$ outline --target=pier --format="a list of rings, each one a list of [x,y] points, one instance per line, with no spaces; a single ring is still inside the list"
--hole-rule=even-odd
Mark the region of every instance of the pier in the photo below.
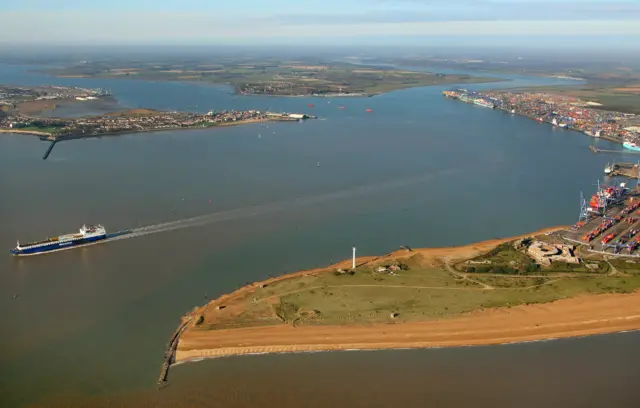
[[[45,153],[43,157],[43,160],[46,160],[50,154],[54,147],[57,142],[58,141],[54,139],[51,143],[49,147]]]

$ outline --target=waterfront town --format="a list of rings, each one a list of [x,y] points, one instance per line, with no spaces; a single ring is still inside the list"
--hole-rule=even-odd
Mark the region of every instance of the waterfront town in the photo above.
[[[493,109],[499,109],[514,114],[522,115],[541,122],[549,123],[559,128],[575,130],[596,138],[601,138],[620,143],[629,148],[640,145],[640,118],[633,114],[599,109],[600,104],[593,102],[588,102],[560,95],[534,92],[475,92],[461,89],[442,92],[445,96]]]
[[[228,110],[218,111],[212,110],[206,113],[180,112],[167,112],[148,109],[134,109],[91,116],[70,118],[48,117],[41,115],[42,111],[54,109],[58,104],[77,103],[91,103],[96,100],[110,99],[114,106],[118,104],[111,97],[110,91],[103,89],[89,89],[74,87],[46,86],[31,87],[15,86],[0,86],[0,131],[9,132],[29,133],[44,136],[51,140],[88,137],[109,134],[180,129],[203,128],[266,121],[297,121],[316,117],[297,113],[276,113],[254,110]]]
[[[290,113],[273,113],[254,110],[240,111],[235,110],[227,111],[211,111],[206,114],[178,112],[165,112],[142,109],[138,109],[112,114],[79,118],[38,118],[23,116],[12,116],[0,117],[0,128],[9,131],[18,131],[48,134],[50,139],[76,138],[108,134],[178,129],[203,128],[221,125],[230,125],[250,122],[273,121],[296,121],[311,118],[309,115]]]

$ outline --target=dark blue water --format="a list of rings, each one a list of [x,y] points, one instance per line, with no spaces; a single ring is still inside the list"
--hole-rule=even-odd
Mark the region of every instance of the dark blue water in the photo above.
[[[210,298],[271,275],[323,265],[348,257],[354,243],[360,255],[383,253],[401,245],[424,246],[457,245],[495,237],[508,236],[577,221],[579,191],[592,192],[607,160],[635,160],[630,156],[593,155],[587,148],[593,139],[523,118],[443,98],[440,91],[451,86],[410,89],[369,98],[321,99],[234,96],[226,86],[125,80],[55,78],[27,72],[25,67],[0,66],[0,83],[67,85],[110,88],[122,106],[176,110],[249,109],[314,113],[325,120],[175,132],[159,132],[58,143],[47,162],[40,159],[47,145],[31,136],[0,134],[0,247],[11,248],[17,238],[27,241],[71,231],[84,223],[100,222],[112,231],[235,209],[239,215],[223,221],[51,255],[21,259],[0,256],[0,314],[6,335],[0,339],[0,398],[14,406],[61,399],[116,398],[138,402],[154,386],[165,344],[182,313]],[[379,362],[380,377],[413,378],[415,353],[379,354],[393,357],[369,360],[369,354],[276,357],[225,359],[221,369],[215,362],[183,366],[176,371],[185,384],[229,384],[214,393],[231,407],[250,404],[239,395],[252,395],[264,405],[304,406],[319,380],[312,373],[331,373],[344,363],[352,376],[365,376],[373,361]],[[458,367],[467,377],[442,383],[441,405],[457,405],[456,395],[490,370],[478,353]],[[367,380],[348,392],[342,379],[322,376],[322,393],[338,398],[337,389],[351,403],[372,388]],[[620,358],[631,352],[630,341],[616,344],[604,336],[588,354],[593,358],[613,353]],[[262,380],[281,378],[293,384],[286,393],[267,392]],[[536,347],[524,345],[507,370],[536,355]],[[515,77],[509,86],[539,85],[560,80]],[[407,392],[425,405],[429,394],[420,400],[421,381],[406,381]],[[300,373],[308,359],[319,364],[306,380]],[[185,386],[174,392],[207,400],[211,394],[199,394]],[[423,355],[445,360],[456,352],[442,350]],[[603,385],[603,392],[617,389],[620,377],[613,377]],[[537,357],[552,367],[560,352]],[[315,204],[297,205],[296,198],[321,198]],[[255,217],[244,207],[272,208]],[[496,84],[468,85],[468,89],[495,88]],[[565,374],[579,376],[584,370],[578,365]],[[249,372],[257,364],[267,364],[253,377]],[[525,373],[515,389],[527,388]],[[383,400],[379,392],[369,401],[374,405]],[[390,399],[399,393],[381,386]],[[287,395],[284,400],[269,400],[268,395]],[[621,148],[600,140],[602,148]],[[501,359],[500,347],[489,353]],[[225,372],[234,369],[233,382]],[[287,372],[287,363],[299,368]],[[626,376],[638,375],[626,367]]]

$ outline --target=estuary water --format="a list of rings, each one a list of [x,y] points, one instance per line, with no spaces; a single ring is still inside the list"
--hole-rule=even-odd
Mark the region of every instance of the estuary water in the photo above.
[[[110,88],[122,106],[177,110],[266,109],[319,115],[321,120],[184,131],[158,132],[60,142],[46,161],[40,159],[47,145],[34,136],[0,134],[0,247],[7,251],[0,259],[0,314],[4,334],[0,339],[0,406],[73,404],[141,406],[246,406],[409,406],[463,406],[484,397],[488,406],[511,406],[509,396],[528,395],[522,406],[562,402],[564,407],[599,406],[597,396],[614,395],[617,407],[639,406],[628,382],[640,381],[636,333],[514,346],[442,350],[261,356],[222,359],[178,366],[170,374],[171,385],[160,393],[154,391],[166,342],[185,311],[249,282],[293,271],[325,265],[349,257],[354,244],[360,256],[383,253],[405,245],[416,247],[457,245],[576,222],[580,191],[592,192],[607,160],[634,161],[636,157],[593,155],[588,148],[593,139],[519,117],[443,98],[441,91],[451,86],[409,89],[369,98],[285,98],[234,96],[227,86],[129,80],[55,78],[29,71],[27,67],[0,65],[0,83],[32,85],[52,84]],[[151,232],[129,239],[36,257],[12,258],[7,250],[19,239],[25,242],[72,231],[84,223],[102,223],[109,231],[145,227]],[[563,83],[557,79],[511,76],[509,83],[469,85],[470,90]],[[163,228],[161,224],[195,218],[178,228]],[[597,141],[603,149],[622,149],[606,141]],[[509,389],[495,388],[506,380]]]

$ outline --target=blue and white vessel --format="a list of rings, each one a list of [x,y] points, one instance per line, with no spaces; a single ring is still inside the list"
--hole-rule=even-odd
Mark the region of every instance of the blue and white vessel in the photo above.
[[[623,147],[627,149],[636,151],[640,151],[640,146],[633,141],[625,139],[623,143]]]
[[[84,225],[80,228],[78,233],[68,234],[24,245],[20,245],[19,240],[15,249],[11,249],[11,253],[18,256],[27,255],[33,255],[58,250],[66,249],[106,239],[107,235],[105,228],[100,225],[92,225],[90,226]]]

